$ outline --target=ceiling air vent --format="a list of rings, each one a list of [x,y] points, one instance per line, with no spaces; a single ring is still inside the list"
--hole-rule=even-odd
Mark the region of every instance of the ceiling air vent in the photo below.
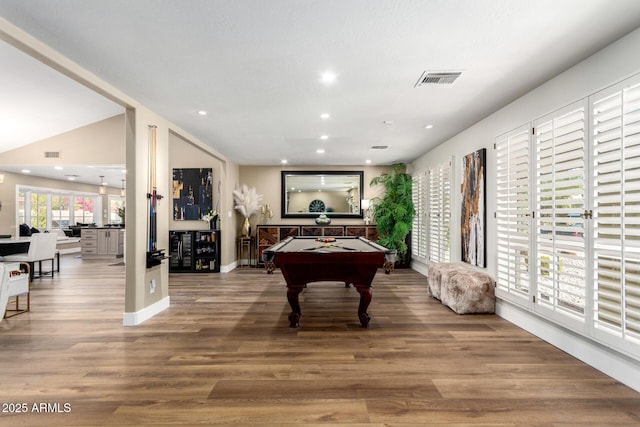
[[[45,151],[44,153],[44,157],[47,158],[60,158],[61,156],[61,152],[57,151]]]
[[[452,84],[462,73],[458,71],[444,72],[433,72],[425,71],[421,76],[417,82],[414,87],[420,87],[426,85],[439,85]]]
[[[372,150],[378,150],[380,151],[385,150],[386,150],[390,147],[387,145],[374,145],[369,148]]]

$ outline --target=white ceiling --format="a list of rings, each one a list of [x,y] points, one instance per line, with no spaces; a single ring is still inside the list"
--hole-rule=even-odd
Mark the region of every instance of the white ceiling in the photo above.
[[[0,140],[0,153],[26,145],[123,113],[124,108],[110,101],[4,42],[0,41]],[[124,163],[119,165],[74,165],[64,164],[64,158],[59,166],[65,165],[61,171],[51,166],[44,166],[30,163],[30,159],[26,159],[22,164],[1,165],[0,170],[19,173],[24,169],[30,170],[33,175],[65,180],[65,175],[77,175],[77,182],[99,184],[101,174],[110,186],[120,187],[123,176]]]
[[[518,97],[638,27],[640,23],[640,0],[203,0],[93,0],[0,0],[0,15],[242,165],[278,165],[283,158],[291,165],[363,165],[368,158],[374,165],[414,159]],[[49,76],[30,83],[31,87],[0,98],[3,114],[26,100],[25,93],[50,106],[47,120],[37,120],[40,136],[61,131],[49,128],[49,122],[65,127],[65,115],[76,120],[90,109],[100,116],[99,106],[80,107],[81,112],[63,114],[70,103],[47,98],[63,79]],[[451,85],[413,87],[424,71],[462,70],[462,76]],[[3,74],[23,75],[27,65],[3,48],[0,53]],[[329,69],[338,76],[334,84],[325,85],[319,81],[320,74]],[[374,145],[387,145],[387,150],[370,150]],[[329,120],[319,118],[324,111],[332,114]],[[71,100],[68,88],[63,90],[65,101]],[[195,114],[199,109],[209,111],[205,117]],[[325,154],[316,154],[317,148],[325,148]],[[3,145],[8,137],[0,135]]]

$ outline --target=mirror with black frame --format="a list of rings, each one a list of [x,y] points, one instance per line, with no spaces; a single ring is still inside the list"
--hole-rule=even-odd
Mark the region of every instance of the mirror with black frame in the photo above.
[[[315,218],[322,214],[335,218],[362,218],[361,200],[363,185],[363,171],[281,171],[281,217],[286,218]]]

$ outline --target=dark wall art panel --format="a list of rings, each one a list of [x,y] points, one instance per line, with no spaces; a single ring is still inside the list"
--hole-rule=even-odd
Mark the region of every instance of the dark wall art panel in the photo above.
[[[462,166],[461,197],[462,203],[461,218],[462,260],[473,265],[484,268],[486,264],[486,194],[485,189],[486,149],[481,149],[462,158]]]
[[[173,182],[172,186],[173,192],[173,220],[201,220],[203,214],[212,209],[213,179],[213,168],[173,168]]]

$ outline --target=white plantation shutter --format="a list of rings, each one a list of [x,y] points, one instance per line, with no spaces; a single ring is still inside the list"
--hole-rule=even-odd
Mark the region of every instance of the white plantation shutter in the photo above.
[[[427,231],[425,210],[426,206],[426,173],[420,172],[412,177],[412,199],[416,214],[413,221],[411,238],[412,240],[412,256],[422,258],[426,258],[427,254]]]
[[[439,166],[439,171],[441,175],[442,187],[442,224],[441,247],[441,252],[440,256],[444,262],[451,262],[451,256],[450,232],[451,216],[451,209],[452,177],[453,170],[452,172],[453,159],[448,162],[444,163]]]
[[[609,335],[625,342],[640,343],[640,79],[636,78],[590,97],[593,117],[593,159],[594,187],[593,192],[594,274],[594,321],[597,333]]]
[[[546,116],[496,138],[495,145],[496,183],[495,191],[496,245],[496,294],[503,299],[525,306],[540,316],[569,328],[607,346],[640,360],[640,74]]]
[[[428,188],[428,232],[429,260],[432,262],[450,262],[450,231],[451,209],[451,170],[452,161],[448,161],[428,170],[427,174]]]
[[[585,312],[585,226],[583,217],[586,203],[585,180],[586,128],[585,103],[581,102],[570,106],[534,122],[535,136],[535,193],[536,279],[536,294],[535,303],[539,306],[559,314],[570,314],[583,320]]]
[[[530,126],[523,126],[496,139],[495,145],[496,161],[496,222],[497,263],[496,285],[498,290],[517,298],[527,298],[530,286],[529,266],[530,252],[530,187],[529,144]]]

